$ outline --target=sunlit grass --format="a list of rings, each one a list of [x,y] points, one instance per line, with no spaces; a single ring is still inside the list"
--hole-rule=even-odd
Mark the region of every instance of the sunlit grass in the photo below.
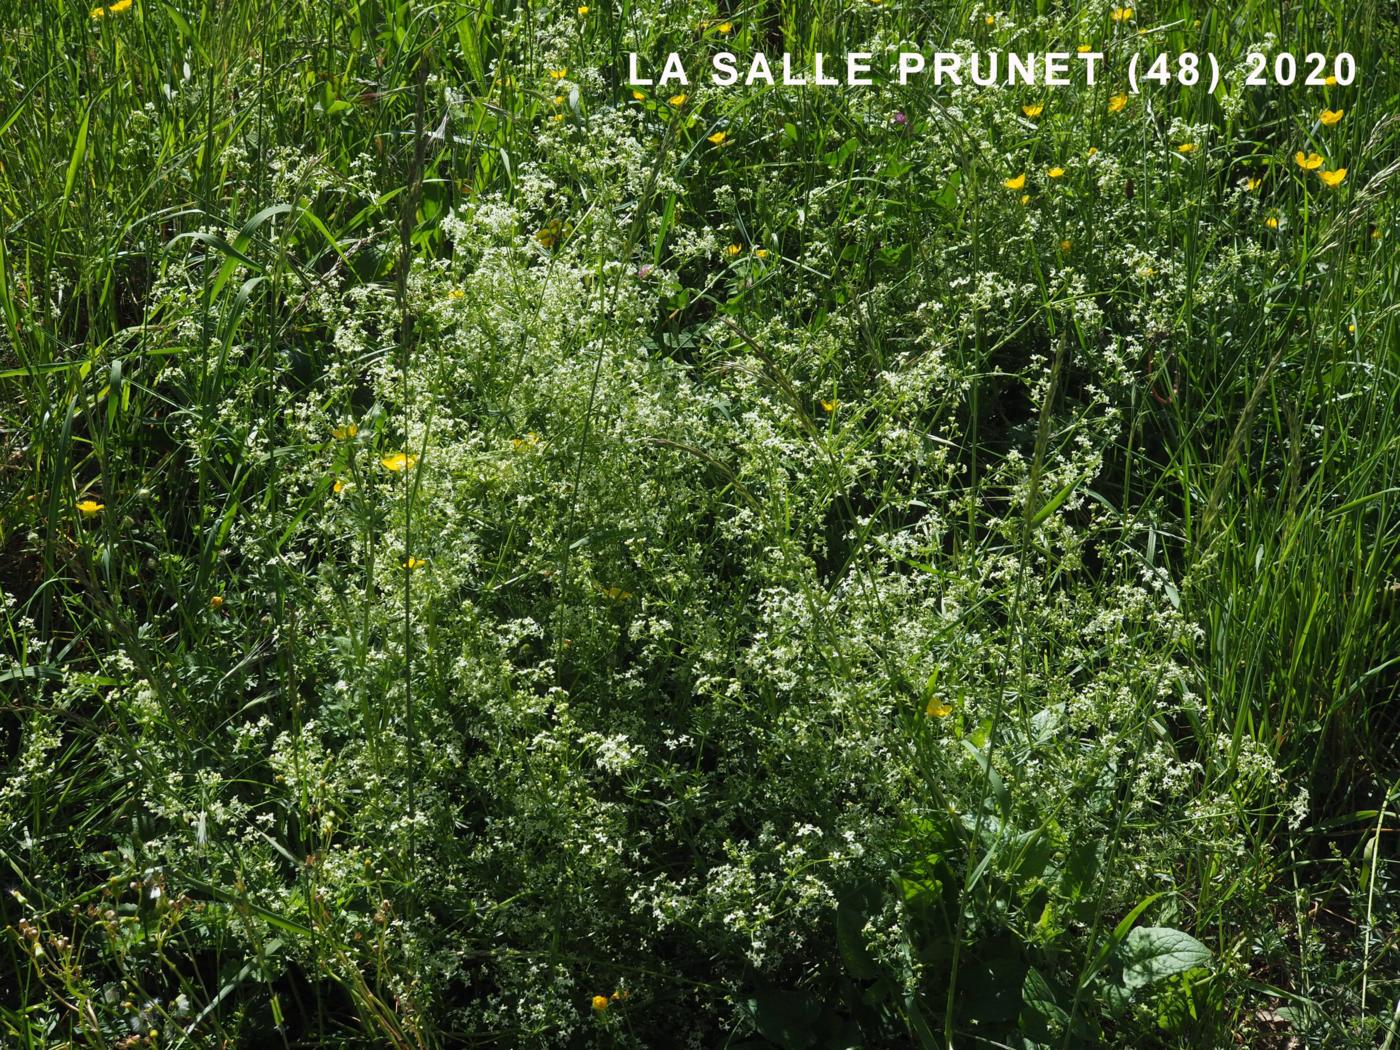
[[[1394,250],[1398,25],[1383,3],[1050,8],[784,3],[737,8],[233,2],[196,7],[139,1],[43,12],[0,29],[0,763],[0,1042],[28,1047],[578,1045],[833,1045],[1220,1046],[1239,1038],[1356,1047],[1392,1043],[1397,991],[1391,866],[1400,652],[1400,257]],[[1110,56],[1104,83],[1056,91],[645,88],[625,85],[626,53],[815,52],[960,44],[988,49],[1096,46]],[[1355,54],[1354,87],[1126,91],[1122,64],[1140,46],[1215,52],[1232,71],[1270,35],[1289,51]],[[1164,943],[1180,964],[1155,972],[1143,958]]]

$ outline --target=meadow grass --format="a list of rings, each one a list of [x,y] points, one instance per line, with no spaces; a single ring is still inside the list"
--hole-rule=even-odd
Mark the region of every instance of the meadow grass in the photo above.
[[[919,5],[901,0],[707,5],[128,0],[10,12],[0,30],[0,943],[0,1044],[34,1048],[167,1046],[1392,1047],[1400,1012],[1393,834],[1400,696],[1400,265],[1394,234],[1400,152],[1400,20],[1389,3]],[[1058,89],[629,87],[626,55],[737,53],[1076,48],[1106,51],[1104,82]],[[1245,87],[1245,53],[1354,54],[1352,85]],[[1165,49],[1218,55],[1221,89],[1157,87],[1123,98],[1128,57]],[[1298,150],[1347,175],[1333,188],[1293,159]]]

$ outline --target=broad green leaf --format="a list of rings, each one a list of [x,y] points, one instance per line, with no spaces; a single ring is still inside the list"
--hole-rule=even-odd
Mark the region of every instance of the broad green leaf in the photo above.
[[[1130,931],[1122,944],[1119,954],[1123,961],[1123,984],[1130,989],[1141,988],[1167,978],[1208,964],[1212,953],[1199,941],[1185,932],[1170,927],[1139,927]]]

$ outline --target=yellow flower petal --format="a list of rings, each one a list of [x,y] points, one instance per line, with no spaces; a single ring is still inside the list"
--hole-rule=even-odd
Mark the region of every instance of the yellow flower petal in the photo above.
[[[1003,180],[1003,185],[1010,190],[1020,190],[1025,186],[1026,180],[1026,174],[1022,173],[1014,177]]]
[[[937,697],[933,697],[928,702],[926,709],[926,716],[942,718],[946,717],[952,713],[953,707]]]
[[[1301,168],[1305,170],[1315,170],[1321,167],[1324,162],[1324,158],[1318,153],[1313,153],[1305,155],[1302,151],[1298,151],[1295,155],[1295,163]]]
[[[1318,171],[1319,178],[1329,187],[1334,188],[1338,186],[1345,180],[1347,173],[1347,168],[1339,168],[1333,171]]]
[[[716,146],[722,145],[727,140],[727,133],[723,131],[718,131],[707,137],[707,141]]]
[[[1107,108],[1109,112],[1114,113],[1118,112],[1125,108],[1129,100],[1129,96],[1125,93],[1115,95],[1111,97],[1108,103]]]
[[[1194,152],[1198,148],[1196,143],[1180,143],[1176,148],[1177,152],[1183,154],[1188,154]]]
[[[96,501],[89,498],[81,501],[77,502],[76,507],[84,516],[89,517],[94,516],[104,509],[104,504]]]
[[[1057,166],[1048,170],[1047,173],[1048,178],[1053,179],[1060,179],[1065,173],[1065,168]]]
[[[1036,103],[1034,104],[1028,104],[1021,107],[1024,114],[1029,118],[1036,118],[1042,114],[1044,107],[1044,103]]]
[[[572,224],[566,224],[562,219],[556,218],[551,220],[535,234],[536,240],[547,249],[552,249],[572,232]]]
[[[686,101],[688,96],[684,93],[682,93],[670,97],[667,102],[673,107],[681,107]]]
[[[1319,115],[1319,120],[1322,125],[1327,126],[1332,126],[1341,121],[1344,115],[1345,111],[1340,109],[1336,110],[1323,109]]]
[[[409,455],[402,452],[395,452],[380,459],[382,466],[392,472],[401,472],[413,468],[418,463],[418,457],[414,455]]]
[[[568,70],[566,66],[565,68],[553,69],[548,71],[548,74],[551,79],[560,80],[567,76]]]
[[[1134,11],[1132,7],[1121,7],[1113,10],[1110,16],[1112,21],[1121,23],[1130,20],[1134,17]]]

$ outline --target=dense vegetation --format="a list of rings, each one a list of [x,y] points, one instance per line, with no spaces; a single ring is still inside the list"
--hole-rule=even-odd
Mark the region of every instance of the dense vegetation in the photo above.
[[[1394,834],[1400,714],[1400,254],[1396,250],[1400,28],[1393,3],[1104,4],[697,3],[122,0],[99,8],[48,3],[0,23],[0,1043],[7,1047],[1182,1047],[1395,1045],[1400,978]],[[1107,53],[1102,81],[1054,90],[908,87],[631,89],[625,55],[843,51],[1076,49]],[[1246,87],[1244,55],[1251,50],[1355,54],[1353,85]],[[1225,65],[1220,87],[1126,89],[1130,55],[1213,51]]]

